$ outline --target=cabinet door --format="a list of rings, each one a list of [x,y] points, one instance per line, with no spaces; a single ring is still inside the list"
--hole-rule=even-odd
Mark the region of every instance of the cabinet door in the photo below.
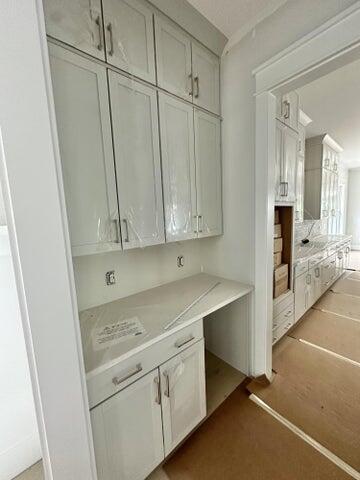
[[[289,128],[285,127],[283,131],[283,145],[282,180],[285,184],[285,193],[284,200],[290,202],[295,201],[296,169],[297,162],[298,140],[298,134]]]
[[[197,206],[198,222],[198,237],[204,237],[222,234],[222,188],[221,165],[220,138],[220,120],[206,113],[196,110],[194,115],[195,121],[195,141],[196,175]]]
[[[191,76],[192,72],[191,63],[191,42],[189,37],[181,30],[164,18],[156,16],[155,21],[156,60],[157,64],[158,85],[164,89],[172,93],[188,100],[192,98],[192,85]]]
[[[91,419],[98,476],[98,480],[143,480],[164,458],[161,409],[161,403],[159,387],[159,377],[158,368],[93,409],[91,413]]]
[[[307,272],[295,278],[295,321],[298,321],[304,314],[307,310],[309,301],[308,297],[309,293],[308,282],[309,284],[309,273]]]
[[[275,200],[280,201],[284,200],[284,194],[286,193],[284,187],[281,176],[282,172],[282,166],[283,144],[283,134],[284,126],[278,121],[276,121],[276,129],[275,152]]]
[[[166,238],[167,242],[189,239],[197,237],[196,185],[195,180],[194,133],[193,107],[159,92],[160,122],[161,144],[163,175],[163,184],[165,219]]]
[[[123,70],[155,84],[155,62],[154,47],[153,24],[153,15],[152,11],[145,3],[140,0],[103,0],[105,27],[106,49],[107,61]]]
[[[164,229],[160,156],[156,91],[150,87],[141,84],[116,73],[109,71],[111,110],[113,122],[113,132],[121,225],[122,240],[124,249],[153,245],[165,242]]]
[[[93,56],[103,60],[105,59],[101,11],[101,0],[43,0],[44,9],[47,34]]]
[[[205,375],[204,352],[204,341],[202,340],[182,352],[160,367],[161,379],[163,424],[165,452],[165,456],[169,454],[195,427],[206,416]]]
[[[304,204],[304,157],[298,154],[297,158],[296,181],[296,200],[295,217],[295,221],[303,222]]]
[[[106,71],[102,66],[69,52],[58,46],[50,45],[50,57],[57,124],[70,235],[74,254],[82,254],[93,253],[111,248],[120,248],[118,229],[118,210],[113,157]]]
[[[193,87],[193,96],[195,104],[217,114],[220,114],[220,92],[219,79],[220,71],[219,60],[216,56],[206,49],[193,41],[192,47]]]

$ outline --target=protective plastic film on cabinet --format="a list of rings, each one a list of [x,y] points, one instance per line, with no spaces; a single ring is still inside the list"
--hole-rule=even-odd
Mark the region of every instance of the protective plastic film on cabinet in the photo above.
[[[44,7],[47,31],[49,35],[65,42],[78,49],[99,57],[104,58],[103,37],[100,0],[44,0]]]

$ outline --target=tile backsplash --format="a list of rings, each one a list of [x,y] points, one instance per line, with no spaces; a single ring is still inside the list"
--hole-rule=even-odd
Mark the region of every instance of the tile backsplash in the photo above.
[[[295,245],[299,244],[303,238],[307,238],[311,239],[319,235],[326,234],[327,232],[327,219],[322,219],[320,220],[304,220],[303,222],[295,224]]]

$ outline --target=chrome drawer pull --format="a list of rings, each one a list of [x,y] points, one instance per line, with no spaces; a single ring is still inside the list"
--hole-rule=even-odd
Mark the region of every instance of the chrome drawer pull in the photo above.
[[[292,314],[292,310],[289,310],[285,315],[286,318],[289,318]]]
[[[180,348],[188,343],[189,343],[195,339],[196,338],[192,335],[191,334],[190,338],[187,339],[182,341],[181,340],[176,342],[175,345],[178,348]]]
[[[139,373],[143,370],[142,366],[140,363],[136,365],[135,369],[122,377],[117,377],[117,376],[112,379],[112,383],[116,386],[120,385],[123,382],[135,375]]]

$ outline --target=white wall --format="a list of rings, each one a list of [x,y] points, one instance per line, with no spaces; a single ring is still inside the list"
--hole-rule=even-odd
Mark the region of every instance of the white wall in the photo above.
[[[348,195],[347,216],[347,220],[346,233],[352,235],[352,248],[360,251],[360,169],[349,169]]]
[[[84,309],[120,298],[161,284],[179,279],[200,272],[202,267],[201,250],[202,240],[188,240],[190,241],[179,242],[139,249],[130,250],[123,252],[114,252],[97,255],[78,257],[73,258],[79,311]],[[108,287],[105,283],[105,273],[109,270],[115,270],[116,284]],[[185,265],[181,268],[177,267],[177,255],[184,255]]]
[[[1,387],[0,402],[0,480],[9,480],[33,464],[41,458],[40,444],[38,432],[27,358],[16,288],[7,227],[0,225],[0,300],[1,322],[0,349],[0,383]]]

